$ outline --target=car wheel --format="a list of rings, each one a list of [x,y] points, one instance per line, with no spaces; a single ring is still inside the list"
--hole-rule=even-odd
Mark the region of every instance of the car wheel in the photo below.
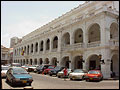
[[[49,75],[52,76],[52,74]]]
[[[71,77],[70,80],[73,80]]]
[[[84,76],[83,75],[82,80],[84,80]]]
[[[57,77],[60,78],[60,76]]]
[[[88,82],[91,80],[87,79],[85,80]]]
[[[15,85],[12,79],[11,81],[11,85],[14,86]]]
[[[26,84],[29,86],[31,86],[31,83]]]
[[[6,81],[8,84],[9,81],[7,77],[6,76]]]

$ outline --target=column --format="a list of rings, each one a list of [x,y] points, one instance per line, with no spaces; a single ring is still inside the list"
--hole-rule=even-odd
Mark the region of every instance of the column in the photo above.
[[[70,45],[74,44],[74,40],[73,31],[71,31],[70,34]]]
[[[44,44],[43,42],[43,53],[45,53],[46,49],[46,44],[45,40],[43,40]]]
[[[85,21],[83,29],[83,45],[86,49],[87,46],[88,40],[88,32],[86,26],[87,28],[86,23]]]
[[[62,39],[61,32],[58,37],[58,51],[61,51],[62,42],[61,37]]]
[[[100,22],[101,22],[100,25],[100,34],[101,46],[109,45],[110,35],[110,28],[108,24],[108,22],[106,22],[107,20],[104,20],[107,18],[102,18]],[[108,21],[109,21],[110,20],[108,20]]]
[[[102,61],[104,59],[105,64],[101,64],[101,70],[103,74],[103,78],[110,78],[111,69],[110,68],[111,64],[110,59],[110,49],[103,49],[102,51],[101,49]]]
[[[52,51],[52,47],[53,43],[52,38],[50,38],[50,53]]]

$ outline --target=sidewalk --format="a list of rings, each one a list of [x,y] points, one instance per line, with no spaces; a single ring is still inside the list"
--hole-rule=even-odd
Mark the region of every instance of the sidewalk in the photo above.
[[[105,78],[102,80],[119,80],[119,77],[115,77],[113,78]]]

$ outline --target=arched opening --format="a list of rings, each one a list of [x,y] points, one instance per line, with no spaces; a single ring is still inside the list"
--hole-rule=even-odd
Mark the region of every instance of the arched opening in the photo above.
[[[41,57],[39,60],[39,65],[42,65],[43,62]]]
[[[32,59],[30,59],[30,65],[32,65]]]
[[[46,44],[46,50],[49,50],[50,48],[50,41],[51,40],[47,39]]]
[[[31,44],[31,53],[33,53],[33,44]]]
[[[37,65],[37,59],[34,60],[34,65]]]
[[[41,41],[40,47],[40,51],[43,51],[43,41]]]
[[[100,41],[100,26],[98,24],[94,24],[89,28],[88,33],[88,43],[99,41]]]
[[[26,59],[26,64],[30,64],[28,62],[28,59]]]
[[[70,56],[67,56],[63,58],[61,62],[61,66],[63,66],[69,68],[69,62],[70,64],[69,57]]]
[[[89,65],[88,67],[90,67],[87,69],[91,70],[96,69],[100,69],[101,71],[101,66],[99,56],[97,55],[92,55],[89,57],[88,64],[89,62],[88,66]]]
[[[74,36],[74,43],[83,43],[83,33],[82,28],[81,30],[80,28],[76,30]]]
[[[27,54],[29,54],[29,44],[27,47]]]
[[[70,45],[70,34],[68,32],[64,34],[62,38],[62,44],[63,46],[68,45]]]
[[[50,59],[46,58],[44,63],[47,64],[49,64],[49,60]]]
[[[118,55],[114,54],[111,59],[111,71],[114,73],[113,78],[115,76],[119,76],[119,60]]]
[[[24,48],[24,53],[26,53],[26,45]]]
[[[117,39],[118,41],[119,35],[118,28],[118,24],[114,23],[112,23],[110,27],[110,39]]]
[[[80,56],[76,56],[74,59],[74,69],[83,69],[83,63],[81,59],[80,60]]]
[[[53,58],[52,59],[52,65],[57,66],[57,58],[55,57]]]
[[[53,40],[53,49],[58,48],[58,37],[56,35]]]
[[[38,42],[36,42],[35,47],[35,52],[38,52]]]
[[[23,65],[25,65],[25,59],[23,59]]]

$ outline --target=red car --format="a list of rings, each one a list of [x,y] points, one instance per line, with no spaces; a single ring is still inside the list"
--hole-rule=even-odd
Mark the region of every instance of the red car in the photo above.
[[[95,80],[99,81],[103,79],[103,76],[100,70],[91,70],[85,75],[85,79],[86,81]]]
[[[49,71],[55,68],[55,66],[50,66],[41,73],[46,75],[47,74],[48,74]]]

